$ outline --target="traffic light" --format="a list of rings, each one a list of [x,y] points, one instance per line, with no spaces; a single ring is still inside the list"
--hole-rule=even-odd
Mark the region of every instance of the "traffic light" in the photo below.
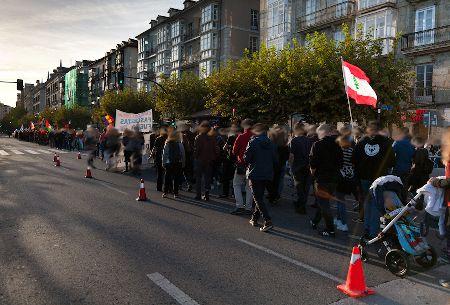
[[[24,87],[23,84],[23,80],[21,79],[17,79],[17,90],[19,91],[23,91]]]
[[[124,82],[124,73],[123,71],[119,71],[118,74],[118,83],[120,91],[122,88],[123,90]]]

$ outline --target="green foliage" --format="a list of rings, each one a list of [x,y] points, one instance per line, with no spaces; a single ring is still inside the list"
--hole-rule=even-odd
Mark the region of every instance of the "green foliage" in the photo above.
[[[75,105],[71,107],[73,108],[62,107],[58,109],[54,112],[54,116],[51,122],[55,123],[60,127],[64,127],[64,125],[70,123],[71,128],[78,129],[86,129],[86,127],[91,121],[91,114],[88,108],[79,105]]]
[[[212,109],[214,113],[230,117],[234,108],[239,118],[249,117],[267,123],[285,122],[294,112],[309,115],[315,122],[326,121],[331,122],[349,121],[348,108],[341,68],[341,56],[347,61],[362,68],[371,80],[371,84],[378,95],[378,102],[393,106],[394,110],[383,114],[384,123],[399,122],[401,111],[411,106],[406,103],[410,100],[412,75],[409,63],[402,59],[396,58],[393,52],[383,56],[383,41],[366,37],[359,29],[356,36],[350,34],[348,27],[343,25],[345,40],[338,44],[323,33],[317,33],[307,36],[305,44],[301,45],[294,41],[293,45],[279,52],[262,46],[259,52],[248,54],[238,61],[228,63],[206,80],[211,93],[206,106]],[[376,118],[376,112],[370,107],[357,105],[351,100],[351,105],[355,119],[361,121]]]
[[[100,100],[100,106],[93,110],[93,117],[94,121],[99,123],[102,122],[101,117],[108,114],[115,118],[116,110],[118,110],[130,113],[138,113],[146,111],[150,109],[154,109],[154,100],[151,93],[148,93],[144,91],[135,91],[129,88],[127,88],[122,91],[117,92],[115,91],[107,91],[104,96]],[[154,118],[156,121],[155,114],[154,114]]]
[[[160,84],[164,89],[158,86],[153,86],[153,91],[155,95],[156,103],[156,110],[164,116],[170,118],[184,118],[194,113],[205,109],[205,104],[209,91],[207,86],[205,80],[190,72],[182,73],[180,77],[173,76],[171,77],[164,77],[160,83]]]
[[[26,111],[24,107],[19,107],[17,108],[13,108],[10,113],[6,114],[4,118],[0,121],[0,132],[11,134],[16,128],[20,127],[21,123],[21,119],[26,115]]]

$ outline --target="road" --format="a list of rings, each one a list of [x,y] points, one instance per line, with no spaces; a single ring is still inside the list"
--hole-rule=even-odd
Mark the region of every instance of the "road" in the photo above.
[[[308,227],[309,216],[300,216],[294,213],[290,203],[285,200],[279,206],[271,208],[275,229],[270,233],[262,233],[248,224],[248,218],[229,215],[233,202],[219,200],[215,197],[208,203],[194,201],[192,194],[182,193],[179,199],[163,199],[154,190],[152,170],[144,172],[149,203],[135,202],[139,185],[138,177],[93,170],[94,180],[85,179],[86,160],[76,160],[76,153],[60,152],[62,167],[53,167],[53,153],[49,148],[2,137],[0,144],[0,304],[148,304],[215,304],[248,305],[329,304],[361,304],[344,296],[335,287],[346,278],[351,250],[362,228],[352,223],[349,235],[340,234],[334,239],[324,239]],[[439,277],[450,275],[449,266],[442,264],[426,272],[416,266],[408,279],[398,279],[387,270],[379,259],[375,258],[364,266],[368,285],[380,291],[377,295],[362,299],[364,304],[449,304],[449,291],[436,285]]]

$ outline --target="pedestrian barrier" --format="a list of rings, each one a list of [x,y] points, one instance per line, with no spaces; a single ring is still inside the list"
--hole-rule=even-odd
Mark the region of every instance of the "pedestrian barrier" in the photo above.
[[[92,179],[93,177],[91,172],[91,168],[88,166],[86,171],[85,178]]]
[[[61,165],[61,163],[59,155],[57,156],[56,157],[55,167],[60,167]]]
[[[138,198],[136,198],[136,201],[147,201],[147,197],[145,189],[144,181],[142,178],[140,181],[140,186]]]
[[[354,298],[367,296],[375,293],[375,291],[371,289],[366,286],[365,278],[361,258],[361,254],[360,250],[358,246],[353,246],[352,254],[346,282],[345,284],[338,285],[337,288],[349,296]]]

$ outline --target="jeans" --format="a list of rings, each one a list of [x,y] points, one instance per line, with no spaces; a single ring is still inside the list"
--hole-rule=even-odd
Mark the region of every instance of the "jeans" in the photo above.
[[[201,161],[197,161],[196,160],[195,165],[196,190],[197,196],[201,196],[203,183],[201,182],[204,182],[204,189],[205,193],[209,193],[210,189],[211,189],[212,177],[212,165],[207,163],[202,163]]]
[[[365,207],[364,208],[365,212],[364,217],[364,227],[365,233],[367,233],[370,237],[374,237],[378,234],[380,226],[379,225],[379,218],[382,216],[380,212],[377,208],[375,202],[374,204],[371,200],[367,200],[365,203]]]
[[[347,223],[347,216],[345,200],[345,194],[343,193],[338,192],[336,193],[337,213],[337,219],[340,220],[343,225],[346,225]]]
[[[310,188],[312,183],[310,172],[308,167],[301,168],[303,169],[297,170],[294,174],[293,172],[295,186],[296,188],[298,200],[294,203],[297,208],[305,208],[307,201],[309,193]]]
[[[250,180],[249,184],[253,195],[253,197],[255,204],[255,208],[252,216],[252,220],[257,221],[261,215],[265,222],[267,222],[271,221],[271,217],[270,216],[266,205],[264,202],[264,193],[266,188],[270,182],[271,181],[257,180]]]
[[[169,163],[165,165],[164,187],[164,193],[168,194],[169,190],[173,190],[173,195],[178,195],[179,183],[180,178],[182,171],[182,164],[180,163]]]
[[[332,217],[330,205],[330,200],[333,195],[336,185],[332,183],[322,183],[320,184],[316,182],[315,188],[316,190],[316,200],[318,207],[315,216],[312,221],[316,225],[320,222],[323,217],[326,226],[326,230],[330,232],[334,232],[333,215]]]
[[[252,192],[250,188],[248,178],[247,180],[245,174],[243,175],[237,174],[237,172],[236,171],[233,180],[233,186],[236,204],[237,209],[238,208],[244,208],[249,211],[252,210],[252,205],[253,201]],[[246,201],[244,205],[242,189],[245,184],[246,196]]]

